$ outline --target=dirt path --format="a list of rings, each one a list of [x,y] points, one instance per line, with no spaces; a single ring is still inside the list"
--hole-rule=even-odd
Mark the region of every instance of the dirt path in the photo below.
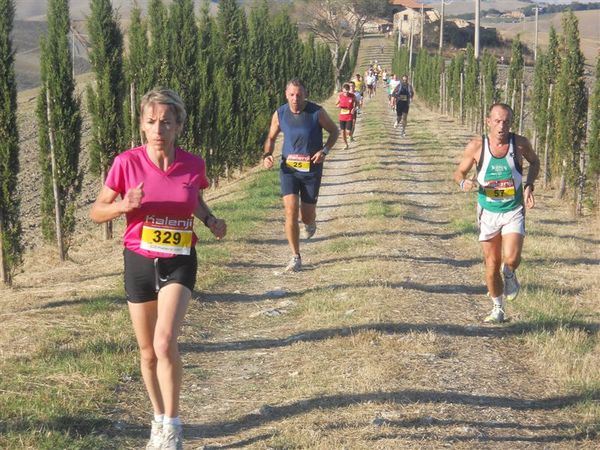
[[[390,449],[489,448],[593,448],[596,444],[579,431],[577,415],[570,406],[578,399],[559,389],[551,374],[542,374],[532,363],[519,337],[527,330],[510,326],[483,326],[480,321],[490,306],[485,296],[479,250],[475,237],[456,230],[452,221],[457,190],[449,180],[453,165],[470,134],[417,104],[411,108],[408,139],[399,137],[382,91],[367,103],[358,125],[357,141],[344,151],[339,144],[328,159],[318,209],[318,231],[314,238],[301,244],[305,270],[295,275],[280,273],[290,255],[283,233],[282,211],[274,210],[272,220],[259,226],[251,239],[240,243],[240,252],[229,268],[239,281],[225,284],[214,292],[200,294],[201,303],[192,306],[181,342],[186,366],[182,414],[185,419],[187,448],[311,448],[334,449],[386,448]],[[126,422],[144,424],[147,412],[132,411],[128,404],[145,404],[143,391],[128,392]],[[361,53],[362,62],[376,58],[380,40],[365,39]],[[133,432],[132,447],[144,441]],[[423,145],[445,142],[441,147]]]
[[[485,296],[480,250],[473,230],[475,197],[460,193],[450,178],[457,159],[471,134],[454,121],[432,113],[417,102],[411,108],[407,138],[401,138],[393,127],[394,116],[382,90],[364,106],[355,140],[347,151],[339,144],[328,157],[318,208],[318,231],[310,241],[301,243],[304,270],[296,275],[281,273],[290,256],[283,230],[283,210],[275,206],[266,221],[258,221],[249,239],[230,235],[224,244],[234,253],[225,281],[209,292],[196,292],[180,340],[185,367],[181,414],[185,422],[186,448],[321,449],[552,449],[600,448],[600,443],[584,431],[585,419],[576,407],[581,398],[561,388],[556,375],[540,366],[525,338],[536,329],[518,316],[518,308],[508,305],[513,322],[500,326],[485,326],[481,322],[491,304]],[[0,351],[3,357],[28,353],[38,343],[21,330],[31,323],[69,324],[68,308],[112,291],[117,297],[122,282],[120,242],[99,243],[96,230],[81,232],[69,262],[56,266],[51,249],[29,258],[14,290],[4,290]],[[567,301],[582,306],[594,305],[600,290],[599,241],[592,227],[570,220],[548,193],[538,192],[539,208],[530,214],[521,276],[525,299],[549,285]],[[107,435],[115,436],[118,448],[143,448],[148,430],[148,401],[140,381],[118,385],[119,407],[109,413],[115,421]],[[390,67],[391,41],[366,37],[360,52],[361,73],[371,59]],[[214,201],[235,196],[237,187],[208,195]],[[337,114],[331,101],[325,104],[334,119]]]

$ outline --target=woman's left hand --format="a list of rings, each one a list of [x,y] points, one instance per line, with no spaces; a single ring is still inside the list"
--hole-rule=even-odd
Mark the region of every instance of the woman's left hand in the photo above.
[[[207,223],[210,230],[217,239],[220,240],[225,237],[227,231],[227,227],[225,222],[223,219],[219,219],[214,217],[210,217]]]

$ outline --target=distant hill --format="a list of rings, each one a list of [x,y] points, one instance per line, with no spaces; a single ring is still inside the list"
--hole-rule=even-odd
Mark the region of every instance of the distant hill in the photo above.
[[[495,9],[503,12],[515,10],[529,6],[533,3],[537,3],[529,0],[525,1],[517,0],[481,0],[481,10]],[[450,15],[456,15],[468,13],[474,13],[474,4],[473,0],[455,0],[445,6],[446,13]],[[563,0],[546,0],[538,3],[543,3],[555,5],[560,4],[570,4],[575,2]],[[426,3],[432,4],[435,8],[439,8],[439,1],[433,0]],[[578,3],[591,3],[595,0],[579,0]]]

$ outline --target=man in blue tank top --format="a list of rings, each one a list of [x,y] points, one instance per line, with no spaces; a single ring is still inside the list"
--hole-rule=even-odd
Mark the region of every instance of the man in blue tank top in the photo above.
[[[275,164],[273,155],[276,139],[280,132],[284,133],[280,170],[281,191],[285,212],[285,230],[287,239],[293,255],[286,269],[289,273],[300,271],[302,266],[299,245],[299,228],[298,221],[299,215],[305,227],[305,237],[310,239],[316,230],[316,206],[321,180],[324,159],[339,137],[339,130],[323,108],[316,104],[308,101],[306,89],[300,80],[294,79],[288,82],[285,92],[287,103],[278,108],[273,115],[269,132],[264,145],[263,163],[265,168],[270,169]],[[323,128],[329,133],[327,141],[323,146]]]
[[[491,106],[486,121],[489,134],[472,139],[466,148],[462,159],[454,175],[454,180],[459,184],[462,191],[469,191],[478,187],[478,223],[480,230],[479,240],[482,245],[485,263],[485,275],[488,292],[493,302],[492,312],[485,318],[485,322],[499,323],[505,320],[505,300],[513,300],[518,294],[520,287],[515,272],[520,263],[525,232],[524,219],[524,208],[533,208],[535,204],[533,192],[535,180],[539,172],[540,163],[527,138],[510,132],[513,115],[511,107],[505,104],[499,103]],[[475,164],[478,173],[474,179],[468,178],[468,174]],[[524,159],[529,163],[527,175],[523,177],[522,163]]]

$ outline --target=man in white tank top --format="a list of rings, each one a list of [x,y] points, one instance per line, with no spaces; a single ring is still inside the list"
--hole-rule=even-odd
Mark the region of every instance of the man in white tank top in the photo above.
[[[485,263],[485,275],[488,294],[493,300],[493,311],[485,318],[485,322],[497,323],[505,320],[505,300],[511,300],[517,297],[520,287],[515,272],[520,263],[525,232],[524,221],[524,207],[533,208],[535,204],[533,192],[535,180],[539,172],[540,163],[527,138],[510,132],[513,115],[512,110],[508,105],[499,103],[491,106],[486,121],[489,132],[487,136],[478,136],[470,141],[454,174],[454,180],[459,184],[462,191],[478,190],[478,222],[480,229],[479,241],[481,242]],[[527,175],[523,176],[522,165],[524,159],[529,163]],[[469,178],[469,173],[474,165],[478,168],[476,178]]]

